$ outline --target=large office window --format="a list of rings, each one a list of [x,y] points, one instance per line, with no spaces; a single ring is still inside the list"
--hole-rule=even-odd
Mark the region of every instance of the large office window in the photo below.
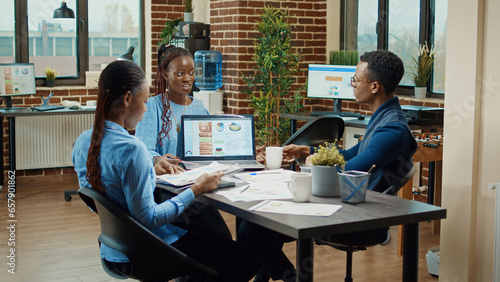
[[[406,66],[410,66],[412,56],[417,57],[419,44],[427,44],[433,46],[437,53],[432,76],[428,86],[431,93],[444,93],[446,37],[447,0],[409,0],[405,1],[381,0],[343,0],[343,27],[341,31],[342,38],[341,43],[341,49],[358,50],[360,54],[379,49],[389,50],[401,57]],[[413,86],[409,75],[410,69],[407,67],[405,76],[399,85],[409,88]],[[404,93],[405,87],[400,87]]]
[[[76,18],[68,19],[61,19],[53,18],[54,10],[61,6],[61,0],[8,0],[0,11],[0,63],[15,62],[29,62],[35,64],[35,73],[37,78],[43,78],[45,67],[55,68],[59,73],[56,85],[83,85],[85,81],[85,71],[101,71],[106,65],[116,59],[119,54],[127,51],[128,47],[137,43],[133,56],[136,63],[141,66],[145,63],[142,55],[144,46],[142,38],[144,31],[143,14],[144,0],[69,0],[65,1],[68,7],[74,11]]]
[[[14,11],[14,1],[4,1],[5,3],[2,2],[2,7],[0,10],[0,63],[15,63],[15,34]]]

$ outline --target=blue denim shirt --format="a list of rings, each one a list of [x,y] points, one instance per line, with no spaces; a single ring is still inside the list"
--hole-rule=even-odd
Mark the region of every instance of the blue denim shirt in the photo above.
[[[101,169],[101,182],[106,192],[106,196],[116,203],[125,210],[129,211],[130,215],[140,223],[169,244],[173,243],[187,232],[169,223],[180,215],[194,200],[194,195],[191,189],[187,189],[180,194],[160,204],[155,203],[153,193],[156,183],[153,164],[145,146],[139,139],[131,135],[121,126],[110,121],[105,121],[105,127],[98,161]],[[86,163],[93,129],[89,129],[81,134],[74,144],[72,159],[78,178],[80,187],[92,188],[86,179],[87,168]],[[123,254],[101,243],[101,257],[112,262],[128,262],[128,258]]]
[[[170,120],[172,125],[170,130],[162,141],[162,147],[158,143],[158,135],[162,128],[163,123],[161,118],[163,109],[161,94],[160,94],[148,99],[147,105],[147,110],[141,122],[138,123],[135,134],[139,139],[143,141],[152,156],[159,156],[168,153],[178,156],[180,155],[180,149],[178,145],[178,134],[176,130],[178,123],[180,127],[181,115],[208,115],[209,113],[201,101],[194,99],[190,105],[184,107],[184,105],[180,105],[170,102],[171,113]]]
[[[411,132],[407,123],[406,118],[400,106],[398,96],[381,105],[370,119],[365,133],[362,140],[358,144],[347,150],[340,150],[347,162],[344,170],[349,170],[368,171],[374,163],[376,166],[371,175],[368,189],[380,192],[382,192],[405,176],[409,170],[413,167],[412,157],[417,148],[417,144]]]

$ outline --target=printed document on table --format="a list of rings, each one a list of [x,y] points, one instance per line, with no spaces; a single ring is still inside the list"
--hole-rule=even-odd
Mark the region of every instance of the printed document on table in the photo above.
[[[282,182],[278,181],[272,182],[266,182],[248,183],[250,184],[230,189],[226,189],[217,191],[216,194],[224,196],[230,200],[234,202],[239,201],[243,201],[247,202],[251,201],[277,199],[292,199],[292,195],[288,189],[287,182]]]
[[[295,173],[294,171],[279,169],[273,170],[267,170],[254,172],[240,173],[234,174],[233,176],[241,179],[247,182],[258,182],[281,181],[288,181],[291,179],[291,175]]]
[[[190,170],[184,172],[179,174],[165,174],[157,176],[157,181],[170,185],[177,186],[177,187],[184,186],[194,183],[198,177],[205,173],[209,174],[214,173],[218,171],[222,171],[226,174],[241,170],[241,168],[237,166],[229,165],[225,165],[214,161],[209,165],[200,167]]]
[[[339,205],[335,205],[312,203],[300,203],[285,201],[273,201],[267,200],[249,208],[250,211],[268,212],[272,213],[289,214],[297,215],[316,216],[329,216],[333,214],[337,211],[343,206]]]

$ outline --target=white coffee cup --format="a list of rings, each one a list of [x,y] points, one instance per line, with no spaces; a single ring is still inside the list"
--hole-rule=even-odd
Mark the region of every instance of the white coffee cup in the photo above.
[[[283,155],[283,147],[277,147],[269,146],[271,147],[266,147],[266,165],[268,169],[277,169],[281,168],[282,161]]]
[[[307,202],[311,194],[312,182],[312,173],[299,172],[291,175],[291,179],[288,183],[288,188],[292,194],[292,198],[294,202]]]

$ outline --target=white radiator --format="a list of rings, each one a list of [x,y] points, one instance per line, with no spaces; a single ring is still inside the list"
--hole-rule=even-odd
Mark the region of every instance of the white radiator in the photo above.
[[[494,281],[496,282],[500,282],[500,183],[490,183],[489,186],[490,189],[495,190],[496,194],[495,217],[495,237],[494,248],[495,252],[494,257]]]
[[[73,166],[71,158],[72,147],[78,136],[84,131],[92,127],[94,118],[94,112],[87,114],[65,115],[38,116],[32,117],[17,117],[15,126],[16,150],[16,167],[18,170]]]

